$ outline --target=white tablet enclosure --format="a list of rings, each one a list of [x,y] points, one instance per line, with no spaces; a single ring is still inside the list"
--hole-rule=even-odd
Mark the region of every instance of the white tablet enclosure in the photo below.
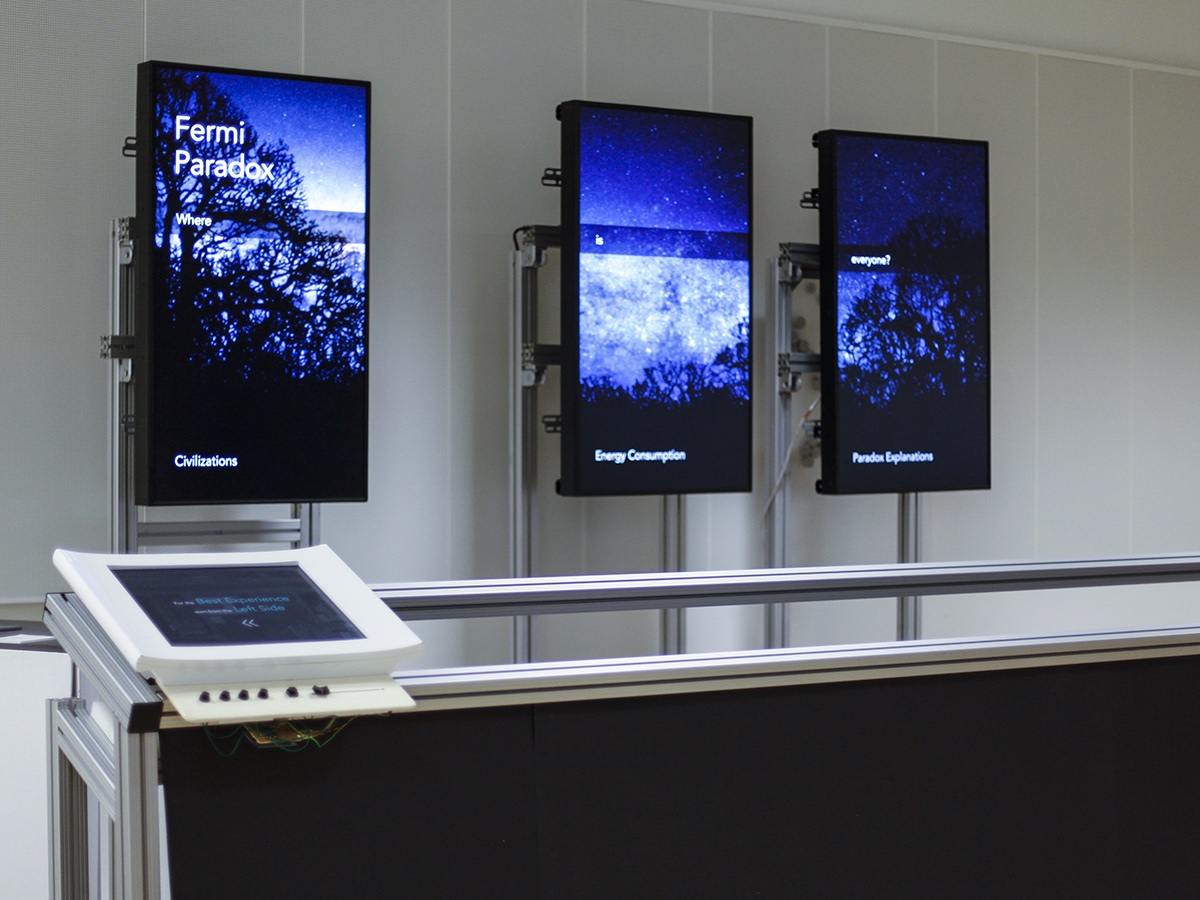
[[[414,704],[390,676],[400,659],[420,651],[421,641],[327,545],[295,550],[220,553],[98,554],[56,550],[53,563],[132,667],[140,674],[154,680],[185,719],[196,722],[231,722],[396,711]]]

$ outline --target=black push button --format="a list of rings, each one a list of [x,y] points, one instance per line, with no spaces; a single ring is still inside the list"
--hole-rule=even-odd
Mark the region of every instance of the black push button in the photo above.
[[[294,686],[289,686],[286,690],[286,695],[291,698],[298,697],[299,693],[297,688]]]
[[[222,690],[219,695],[219,699],[222,701],[229,701],[231,698],[230,692],[227,690]]]
[[[202,691],[198,696],[199,701],[205,703],[210,702],[211,696],[208,691]]]
[[[268,699],[269,695],[268,689],[264,687],[259,689],[257,696],[260,699]]]
[[[241,689],[238,694],[238,699],[244,701],[249,699],[249,691],[246,689]]]

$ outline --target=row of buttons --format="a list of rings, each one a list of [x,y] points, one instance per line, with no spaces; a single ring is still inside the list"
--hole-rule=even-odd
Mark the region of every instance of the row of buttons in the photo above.
[[[327,696],[331,693],[327,685],[313,685],[312,693],[317,696]],[[221,690],[217,696],[218,701],[231,701],[234,697],[229,690]],[[235,694],[237,699],[242,701],[249,700],[251,696],[249,689],[242,689]],[[288,686],[285,691],[286,697],[295,698],[299,697],[299,690],[294,686]],[[205,703],[211,702],[213,698],[210,692],[206,690],[201,692],[198,697],[199,701]],[[264,687],[258,690],[256,695],[259,700],[269,699],[270,693],[268,689]]]

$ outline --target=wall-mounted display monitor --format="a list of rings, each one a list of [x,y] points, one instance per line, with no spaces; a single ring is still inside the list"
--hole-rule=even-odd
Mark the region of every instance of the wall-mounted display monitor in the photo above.
[[[989,232],[988,144],[980,141],[829,130],[818,133],[821,279],[820,288],[822,378],[821,448],[823,493],[910,492],[990,488]]]
[[[135,499],[142,505],[366,500],[367,489],[367,409],[368,215],[370,84],[362,82],[232,70],[151,61],[138,68],[135,347]]]
[[[751,251],[752,123],[749,117],[569,100],[559,106],[562,142],[562,464],[560,490],[565,495],[614,495],[749,491],[751,486],[750,255]]]

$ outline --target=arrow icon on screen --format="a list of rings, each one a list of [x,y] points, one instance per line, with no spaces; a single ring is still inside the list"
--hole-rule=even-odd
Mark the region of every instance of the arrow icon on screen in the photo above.
[[[246,627],[255,628],[259,627],[254,619],[243,619],[241,624]]]

